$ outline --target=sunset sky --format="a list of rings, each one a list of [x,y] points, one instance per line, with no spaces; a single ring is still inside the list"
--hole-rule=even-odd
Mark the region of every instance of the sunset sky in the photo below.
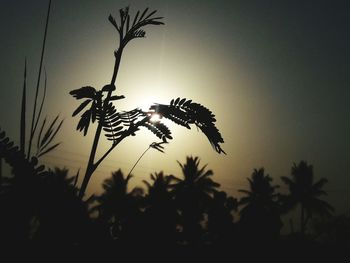
[[[158,10],[158,14],[164,17],[165,26],[146,27],[146,38],[132,41],[124,51],[117,83],[117,93],[127,97],[116,106],[121,110],[130,110],[138,106],[145,108],[153,102],[168,103],[175,97],[188,98],[207,106],[217,116],[217,125],[225,140],[223,147],[227,155],[219,155],[211,147],[206,137],[194,127],[190,131],[170,123],[174,139],[166,148],[165,155],[155,151],[148,152],[134,171],[134,184],[140,185],[142,179],[148,179],[150,172],[162,171],[180,176],[181,171],[176,161],[184,162],[187,155],[200,156],[202,165],[207,164],[214,172],[214,179],[222,184],[222,189],[237,197],[239,189],[247,187],[246,177],[250,176],[254,168],[264,167],[277,184],[282,184],[278,177],[289,175],[293,162],[305,160],[314,165],[315,178],[326,177],[330,181],[326,188],[329,193],[329,200],[341,212],[350,211],[350,107],[350,73],[350,5],[348,1],[215,1],[183,0],[171,1],[53,0],[44,63],[48,78],[48,93],[44,110],[52,119],[58,112],[66,120],[57,140],[63,144],[42,160],[48,165],[69,168],[73,176],[80,167],[84,171],[92,141],[93,128],[86,137],[75,130],[79,118],[70,117],[79,103],[69,95],[68,91],[89,85],[99,89],[110,82],[114,63],[113,51],[118,47],[118,34],[107,20],[109,13],[118,18],[118,10],[129,5],[132,14],[147,7]],[[0,108],[0,127],[18,142],[21,94],[25,56],[28,62],[28,85],[31,101],[34,94],[48,0],[1,0],[0,17],[0,75],[1,85]],[[89,192],[99,191],[99,184],[113,171],[121,167],[126,174],[148,145],[159,139],[144,128],[134,137],[126,139],[103,163],[90,182]],[[108,142],[103,138],[99,154],[108,149]]]

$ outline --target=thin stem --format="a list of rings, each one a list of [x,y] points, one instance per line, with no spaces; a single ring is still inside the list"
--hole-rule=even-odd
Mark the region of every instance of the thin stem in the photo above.
[[[85,174],[79,194],[79,198],[83,198],[89,181],[93,173],[97,168],[98,166],[105,157],[101,160],[95,164],[94,163],[98,145],[102,130],[102,123],[104,122],[105,114],[105,110],[110,100],[110,98],[112,94],[112,90],[109,90],[105,100],[104,100],[102,113],[96,130],[93,143],[88,162],[87,168]],[[116,78],[118,73],[122,55],[123,47],[121,46],[115,53],[115,62],[112,79],[111,81],[111,85],[115,85]],[[111,146],[114,148],[115,146],[116,145]],[[106,153],[105,156],[107,156]],[[109,150],[108,153],[110,152]]]
[[[121,136],[116,142],[112,144],[112,145],[105,153],[94,165],[95,169],[94,167],[94,171],[100,164],[109,154],[122,140],[128,136],[128,134]]]
[[[138,163],[147,152],[151,147],[150,145],[141,155],[131,169],[128,174],[128,176],[129,176]]]
[[[37,100],[40,82],[41,76],[42,66],[44,55],[44,54],[46,43],[47,32],[49,19],[50,14],[51,0],[49,2],[49,3],[46,21],[44,36],[42,49],[40,61],[38,77],[37,81],[35,97],[34,104],[32,120],[30,132],[30,136],[29,141],[28,151],[27,158],[30,159],[30,154],[32,142],[34,135],[36,127],[36,125],[34,128],[34,124],[36,119],[36,112]]]
[[[115,52],[115,61],[113,73],[111,81],[111,85],[115,85],[116,78],[118,73],[121,60],[122,53],[123,49],[123,46],[119,46],[121,47]],[[108,95],[111,96],[111,91],[109,91]]]
[[[108,149],[102,157],[96,162],[94,166],[95,166],[94,171],[99,165],[109,154],[120,142],[131,134],[135,132],[139,126],[147,120],[147,118],[145,118],[139,122],[138,123],[135,127],[131,128],[130,126],[129,129],[117,139],[110,148],[111,149]]]

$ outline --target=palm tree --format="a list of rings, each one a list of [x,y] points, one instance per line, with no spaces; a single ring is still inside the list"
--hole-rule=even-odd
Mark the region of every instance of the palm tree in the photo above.
[[[159,173],[151,174],[151,178],[152,182],[143,181],[147,187],[147,194],[145,197],[145,209],[144,218],[146,227],[145,232],[148,239],[152,241],[152,244],[163,245],[176,242],[178,215],[174,201],[173,194],[170,190],[171,186],[172,177],[164,175],[162,171]]]
[[[172,178],[173,177],[164,175],[162,171],[159,173],[152,174],[150,175],[152,182],[152,183],[147,182],[149,181],[143,180],[143,181],[147,188],[148,195],[147,193],[146,198],[147,202],[146,200],[148,206],[157,207],[161,207],[166,205],[166,203],[171,201],[172,199],[172,193],[170,193],[170,191]]]
[[[239,205],[243,207],[240,212],[241,217],[240,222],[241,227],[244,233],[248,238],[255,237],[259,239],[274,239],[278,237],[280,229],[282,225],[279,213],[279,209],[278,194],[274,191],[280,186],[271,184],[273,180],[268,174],[265,174],[264,168],[260,168],[259,170],[255,169],[250,178],[247,178],[249,183],[250,190],[238,190],[246,195],[239,200]]]
[[[298,165],[294,164],[291,170],[291,178],[286,176],[281,177],[282,181],[288,186],[289,190],[289,195],[282,196],[285,204],[287,208],[292,208],[299,204],[301,212],[300,217],[300,231],[303,237],[304,236],[307,224],[310,218],[315,214],[323,216],[329,216],[334,210],[332,206],[323,200],[319,199],[319,197],[327,194],[322,188],[328,181],[327,179],[323,178],[314,183],[313,165],[308,165],[306,161],[301,161]]]
[[[120,169],[117,171],[112,173],[112,177],[104,181],[103,186],[104,192],[100,196],[96,197],[98,203],[93,210],[97,210],[99,214],[98,216],[98,220],[108,225],[111,236],[116,239],[121,237],[125,233],[127,226],[134,218],[139,216],[140,210],[140,200],[142,193],[138,187],[129,192],[128,187],[129,180],[132,178],[132,174],[125,177]]]
[[[208,217],[207,220],[207,229],[210,242],[215,245],[221,245],[225,244],[230,243],[236,238],[232,212],[237,210],[237,206],[238,204],[237,199],[227,195],[227,193],[223,191],[218,191],[214,193],[211,203],[207,212]]]
[[[178,178],[174,176],[171,176],[175,183],[173,185],[175,196],[175,200],[181,214],[182,223],[184,238],[191,244],[197,243],[202,233],[201,221],[203,220],[205,210],[209,205],[212,196],[220,185],[210,178],[213,174],[212,170],[206,170],[206,165],[201,168],[199,166],[200,161],[198,157],[187,157],[184,165],[178,162],[182,170],[183,178]]]

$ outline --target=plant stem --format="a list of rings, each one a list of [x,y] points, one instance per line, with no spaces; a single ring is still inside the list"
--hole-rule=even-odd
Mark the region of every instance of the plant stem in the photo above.
[[[127,176],[129,176],[138,163],[147,152],[151,147],[150,145],[141,155],[133,166],[129,172]]]
[[[112,92],[112,90],[109,90],[109,91],[105,100],[104,100],[102,113],[96,130],[93,143],[90,154],[86,171],[83,180],[79,194],[79,197],[82,199],[84,195],[87,188],[87,186],[91,177],[93,173],[101,162],[103,160],[99,159],[101,160],[95,164],[94,161],[95,161],[95,157],[97,150],[98,144],[101,134],[102,129],[102,125],[104,121],[105,115],[105,110],[109,102]],[[118,50],[115,53],[115,62],[112,79],[111,81],[111,85],[115,85],[116,78],[118,73],[122,55],[123,48],[121,45]],[[103,158],[104,159],[107,155],[115,146],[114,144],[111,148]]]

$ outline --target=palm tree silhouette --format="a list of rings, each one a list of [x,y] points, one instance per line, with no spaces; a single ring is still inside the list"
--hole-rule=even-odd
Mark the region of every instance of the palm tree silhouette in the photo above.
[[[232,212],[237,210],[237,206],[238,204],[237,199],[227,195],[224,191],[215,191],[213,198],[207,212],[208,217],[207,220],[207,229],[209,236],[209,240],[212,244],[217,245],[231,244],[235,237],[236,238]]]
[[[119,239],[125,236],[127,226],[133,219],[135,217],[139,216],[140,210],[139,211],[140,203],[140,197],[143,193],[138,187],[129,192],[128,187],[129,180],[132,178],[132,174],[125,177],[120,169],[117,171],[112,173],[112,177],[104,181],[102,186],[103,186],[104,191],[101,195],[96,197],[98,204],[92,209],[99,211],[98,220],[103,223],[107,224],[111,237],[115,239]]]
[[[319,199],[319,197],[327,194],[322,188],[328,181],[327,179],[323,178],[314,183],[313,165],[308,165],[306,161],[301,161],[298,165],[294,164],[291,170],[291,178],[286,176],[281,177],[282,181],[288,186],[289,190],[289,195],[283,195],[282,197],[287,208],[292,208],[299,204],[301,213],[300,216],[300,231],[302,236],[304,237],[307,224],[313,214],[317,214],[322,216],[326,215],[329,216],[334,210],[332,206],[323,200]]]
[[[151,239],[153,244],[163,245],[173,243],[175,243],[177,239],[177,227],[179,216],[174,201],[174,194],[170,191],[172,178],[171,176],[166,176],[161,172],[159,173],[151,174],[152,183],[143,180],[147,187],[147,194],[145,197],[145,213],[144,218],[146,225],[146,233],[148,240]]]
[[[239,200],[239,205],[244,207],[240,211],[241,218],[240,223],[243,232],[249,239],[254,237],[256,240],[263,239],[272,240],[277,238],[282,224],[280,219],[279,210],[278,194],[274,191],[280,186],[271,184],[273,180],[267,173],[266,175],[263,167],[258,170],[256,168],[249,179],[248,177],[249,186],[250,190],[238,190],[246,195]]]
[[[210,178],[213,174],[212,170],[206,170],[206,165],[199,169],[199,163],[200,161],[198,157],[187,157],[184,165],[178,162],[182,170],[183,178],[178,178],[174,176],[171,176],[175,183],[173,185],[175,196],[175,200],[180,212],[182,221],[183,232],[182,232],[186,242],[190,244],[198,244],[203,230],[200,222],[203,220],[205,211],[212,198],[213,193],[215,193],[220,185]]]

